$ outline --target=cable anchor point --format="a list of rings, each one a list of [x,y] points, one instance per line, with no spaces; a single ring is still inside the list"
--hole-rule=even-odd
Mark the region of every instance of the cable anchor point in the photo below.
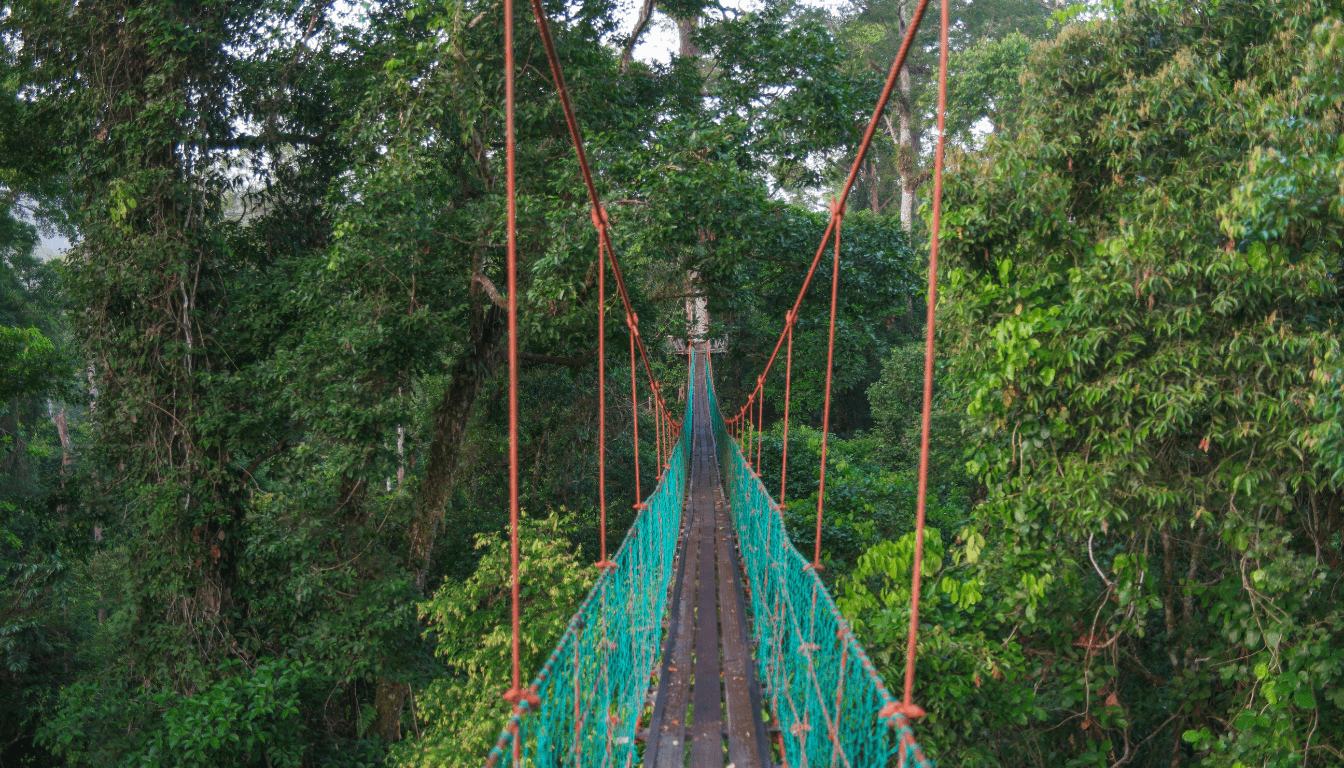
[[[879,719],[886,719],[897,716],[902,716],[909,720],[914,720],[925,716],[926,711],[921,707],[912,703],[893,701],[885,705],[878,713]]]
[[[516,688],[512,688],[503,695],[504,700],[519,708],[525,703],[531,711],[537,711],[540,705],[540,700],[535,685],[524,689]]]

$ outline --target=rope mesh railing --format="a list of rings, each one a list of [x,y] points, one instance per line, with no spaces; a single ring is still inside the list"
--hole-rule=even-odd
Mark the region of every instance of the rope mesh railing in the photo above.
[[[515,765],[631,766],[638,754],[636,734],[646,704],[645,689],[658,653],[662,620],[682,516],[695,398],[695,377],[691,376],[685,419],[677,425],[670,417],[639,333],[639,325],[610,236],[610,223],[593,178],[542,0],[530,0],[590,202],[598,241],[599,496],[602,574],[531,687],[522,688],[518,449],[518,336],[514,102],[513,0],[504,0],[505,114],[508,240],[509,438],[512,686],[503,697],[514,705],[513,715],[489,756],[487,767],[507,758]],[[925,712],[913,702],[921,568],[912,569],[911,606],[903,701],[894,700],[819,579],[840,257],[840,238],[845,206],[930,0],[918,0],[840,195],[833,202],[828,227],[756,387],[736,417],[724,422],[710,381],[705,392],[751,595],[758,666],[775,720],[781,724],[781,761],[791,768],[806,768],[825,760],[830,766],[930,766],[908,724]],[[779,510],[752,468],[750,443],[745,458],[734,437],[756,437],[756,466],[760,463],[766,377],[787,340],[785,430],[786,436],[793,325],[827,246],[834,239],[834,251],[814,560],[810,565],[791,544]],[[634,355],[637,350],[653,389],[659,484],[642,508],[613,562],[606,559],[605,436],[605,265],[610,264],[631,334],[632,400],[637,400]],[[914,561],[921,560],[927,478],[948,51],[949,0],[941,0],[938,136],[934,165],[924,395]],[[781,500],[787,464],[787,445],[781,470]]]
[[[716,441],[725,494],[729,500],[750,595],[759,674],[771,714],[781,728],[783,763],[793,768],[814,766],[887,768],[892,765],[923,768],[932,766],[915,740],[907,717],[896,710],[899,706],[841,614],[815,570],[792,545],[779,509],[725,427],[711,380],[707,388],[710,418]]]
[[[663,617],[681,523],[693,426],[693,396],[688,399],[680,438],[673,446],[659,485],[648,497],[613,560],[615,567],[606,568],[568,625],[556,647],[528,689],[539,703],[520,702],[489,755],[486,765],[571,766],[629,766],[639,761],[635,739],[653,669],[660,653]]]

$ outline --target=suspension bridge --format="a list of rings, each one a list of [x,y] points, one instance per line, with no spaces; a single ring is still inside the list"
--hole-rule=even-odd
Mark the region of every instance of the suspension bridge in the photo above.
[[[513,1],[505,0],[505,113],[507,181],[512,632],[511,716],[485,760],[486,766],[647,766],[651,768],[931,767],[911,726],[925,711],[913,702],[922,567],[911,568],[911,603],[903,691],[899,698],[889,690],[820,579],[836,311],[844,207],[930,0],[917,4],[819,247],[753,392],[727,417],[715,395],[711,346],[702,338],[690,340],[686,409],[675,418],[652,367],[611,238],[610,223],[597,190],[542,0],[530,1],[589,199],[598,242],[597,370],[605,372],[608,269],[624,309],[629,337],[631,400],[637,410],[641,366],[653,401],[657,482],[651,495],[643,496],[638,470],[635,477],[636,519],[614,556],[608,557],[606,537],[606,375],[598,375],[600,576],[542,668],[526,687],[520,661],[521,616],[519,572],[517,254],[515,188]],[[829,245],[834,245],[830,292],[830,321],[813,555],[810,562],[790,538],[780,512],[786,493],[793,334],[801,305]],[[922,562],[932,388],[934,323],[946,111],[948,4],[941,0],[938,138],[934,158],[925,366],[914,563]],[[773,371],[784,377],[783,452],[778,501],[762,484],[760,472],[765,383]],[[639,467],[639,417],[633,414],[635,465]]]

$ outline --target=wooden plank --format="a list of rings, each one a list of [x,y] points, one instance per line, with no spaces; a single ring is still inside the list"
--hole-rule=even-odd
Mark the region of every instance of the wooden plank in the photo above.
[[[722,645],[729,759],[738,768],[762,768],[761,738],[764,734],[764,727],[758,706],[754,706],[750,692],[750,683],[754,676],[754,665],[746,632],[743,606],[736,587],[736,564],[726,515],[721,508],[716,516],[719,526],[716,537],[719,600],[722,631]]]
[[[699,557],[696,596],[696,619],[692,740],[692,765],[696,768],[721,768],[723,764],[723,737],[722,698],[720,676],[720,658],[714,533],[712,503],[709,510],[703,509],[702,501],[704,496],[697,494],[697,514],[700,524]]]
[[[688,509],[684,514],[679,569],[670,612],[672,616],[664,646],[658,692],[650,721],[649,738],[645,753],[645,764],[661,768],[683,768],[686,748],[686,720],[691,682],[694,618],[694,601],[687,598],[687,590],[693,592],[700,551],[698,537],[693,534],[692,515]]]
[[[708,401],[702,394],[695,403],[696,428],[691,440],[690,476],[674,586],[668,611],[670,617],[644,761],[647,768],[686,768],[688,756],[692,768],[723,768],[725,736],[733,768],[772,768],[768,740],[762,721],[760,685],[756,679],[736,544],[723,497],[713,436],[708,424]],[[695,373],[698,391],[703,393],[707,374],[701,357]],[[691,722],[687,724],[687,708],[692,702]]]
[[[694,434],[697,484],[693,500],[700,540],[696,601],[695,674],[693,695],[692,768],[721,768],[723,764],[723,740],[722,689],[721,684],[717,576],[715,553],[715,503],[718,492],[718,486],[711,434],[706,419],[702,417]],[[707,399],[698,397],[697,410],[706,412]]]
[[[743,617],[742,626],[742,640],[746,650],[744,675],[747,681],[748,711],[752,719],[753,745],[743,745],[741,749],[753,751],[762,767],[769,768],[774,765],[769,736],[763,722],[763,696],[757,673],[758,665],[751,652],[752,636],[746,619],[747,611],[743,583],[743,572],[734,529],[730,523],[728,527],[729,556],[732,563],[732,599],[739,608],[739,615]]]

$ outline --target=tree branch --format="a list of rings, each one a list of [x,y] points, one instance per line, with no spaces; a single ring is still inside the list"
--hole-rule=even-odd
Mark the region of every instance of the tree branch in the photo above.
[[[491,280],[478,270],[472,274],[472,281],[480,285],[495,306],[507,311],[509,307],[507,301],[500,293],[498,289]]]
[[[657,0],[644,0],[641,13],[622,51],[619,64],[619,71],[623,73],[627,70],[632,58],[633,49],[645,30],[649,22]]]

